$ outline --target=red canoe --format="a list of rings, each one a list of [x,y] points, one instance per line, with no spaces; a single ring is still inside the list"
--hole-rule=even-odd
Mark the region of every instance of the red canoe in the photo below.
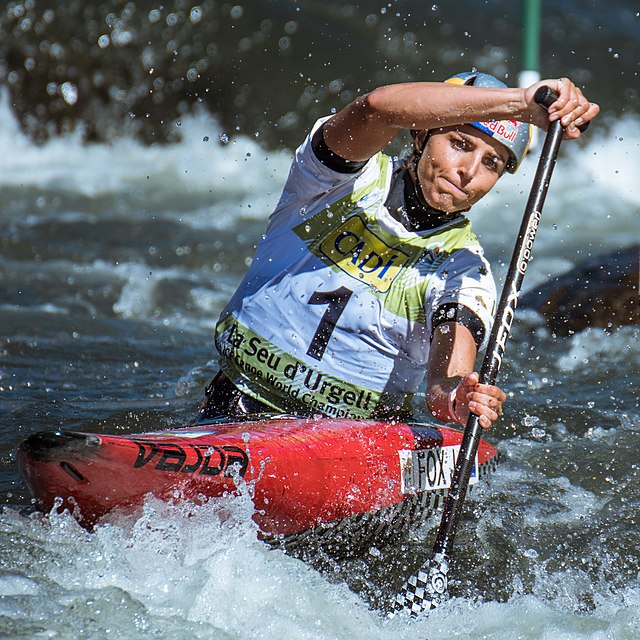
[[[103,435],[73,432],[43,432],[32,435],[19,445],[18,459],[22,473],[39,509],[48,512],[58,497],[88,527],[114,509],[131,510],[141,505],[149,493],[166,501],[207,499],[237,491],[241,483],[246,483],[253,495],[256,521],[265,540],[284,540],[291,546],[311,536],[328,539],[347,530],[351,544],[363,544],[385,531],[385,536],[410,522],[425,519],[440,503],[448,488],[462,435],[459,430],[422,424],[324,419],[274,418],[260,421],[203,425],[153,433],[125,435]],[[497,463],[497,450],[481,440],[473,484]]]

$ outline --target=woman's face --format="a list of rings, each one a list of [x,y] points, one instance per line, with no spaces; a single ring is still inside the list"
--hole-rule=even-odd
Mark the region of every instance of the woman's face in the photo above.
[[[428,204],[436,209],[450,213],[468,209],[490,191],[505,170],[509,157],[506,147],[471,125],[461,125],[434,130],[430,133],[417,167],[418,180],[424,197]]]

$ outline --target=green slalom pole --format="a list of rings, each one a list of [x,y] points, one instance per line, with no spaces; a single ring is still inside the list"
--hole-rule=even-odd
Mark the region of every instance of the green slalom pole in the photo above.
[[[523,70],[534,71],[538,72],[539,68],[539,53],[540,35],[541,13],[541,0],[524,0],[523,39],[523,49],[522,53],[523,63]]]
[[[541,79],[539,68],[540,37],[541,23],[542,0],[523,0],[522,43],[522,64],[518,79],[518,83],[519,87],[527,87],[537,82]],[[538,146],[539,138],[539,131],[534,126],[530,146],[530,150],[534,150]]]

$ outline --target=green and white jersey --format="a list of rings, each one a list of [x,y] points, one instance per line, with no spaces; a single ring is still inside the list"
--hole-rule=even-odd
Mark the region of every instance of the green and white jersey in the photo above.
[[[312,131],[295,155],[281,199],[270,220],[249,271],[222,314],[215,333],[223,371],[240,390],[281,412],[293,411],[339,417],[409,416],[411,399],[424,378],[429,354],[432,317],[437,308],[449,303],[466,305],[483,321],[488,335],[495,300],[495,288],[488,263],[466,217],[426,232],[410,232],[384,207],[393,173],[401,163],[381,153],[374,157],[356,174],[337,173],[318,160],[311,147]]]

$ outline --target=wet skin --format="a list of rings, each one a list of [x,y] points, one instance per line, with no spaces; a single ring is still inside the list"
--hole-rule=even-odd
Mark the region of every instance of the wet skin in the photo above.
[[[476,128],[468,125],[461,125],[432,131],[427,140],[417,168],[418,178],[423,195],[428,204],[441,211],[450,212],[466,210],[478,201],[491,190],[504,171],[509,158],[508,152],[504,146]]]

